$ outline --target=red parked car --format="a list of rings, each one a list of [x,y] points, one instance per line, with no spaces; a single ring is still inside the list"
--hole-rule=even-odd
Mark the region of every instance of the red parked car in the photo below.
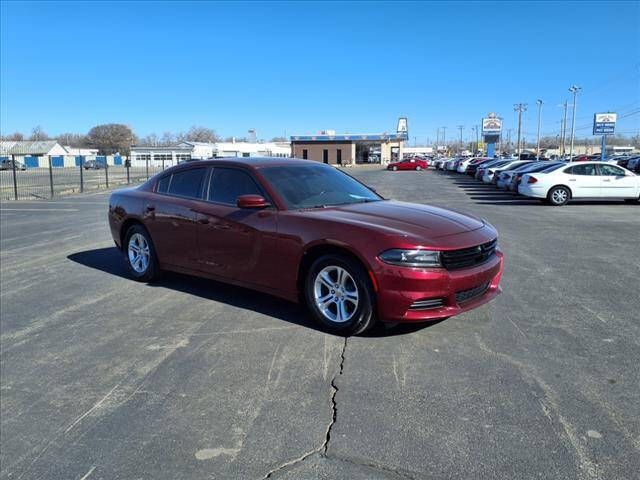
[[[484,220],[439,208],[384,199],[368,187],[336,168],[313,161],[271,158],[241,158],[186,162],[166,170],[139,186],[112,192],[109,205],[109,222],[113,239],[122,252],[130,275],[139,281],[152,281],[162,269],[200,276],[266,292],[295,302],[304,301],[314,317],[329,329],[344,335],[357,334],[371,327],[378,319],[387,322],[413,322],[445,318],[480,306],[500,293],[499,283],[503,269],[503,255],[497,248],[497,231]]]
[[[418,158],[413,157],[404,159],[402,161],[390,163],[386,169],[396,171],[399,170],[420,170],[428,168],[428,164],[425,160]]]

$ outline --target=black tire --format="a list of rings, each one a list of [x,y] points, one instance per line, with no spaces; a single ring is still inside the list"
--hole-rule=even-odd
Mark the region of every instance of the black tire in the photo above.
[[[159,277],[160,271],[154,245],[150,235],[145,227],[140,224],[135,224],[128,229],[125,236],[125,240],[122,247],[123,258],[129,275],[134,279],[141,282],[150,282]],[[139,235],[143,237],[148,247],[148,257],[146,267],[142,271],[139,262],[136,268],[130,259],[129,250],[130,241],[134,235]]]
[[[571,197],[571,194],[568,188],[563,186],[557,186],[549,190],[547,197],[549,204],[555,206],[560,206],[564,205],[568,202]]]
[[[375,307],[375,297],[371,282],[365,269],[355,260],[345,255],[337,254],[326,254],[314,261],[307,273],[304,283],[304,297],[310,311],[316,320],[328,330],[333,333],[344,336],[358,335],[372,328],[377,322]],[[348,314],[352,315],[344,322],[333,321],[322,312],[316,303],[315,294],[315,283],[318,276],[323,270],[332,267],[338,267],[345,270],[354,282],[349,281],[357,290],[358,300],[357,307]],[[332,307],[338,308],[337,303],[332,303]]]

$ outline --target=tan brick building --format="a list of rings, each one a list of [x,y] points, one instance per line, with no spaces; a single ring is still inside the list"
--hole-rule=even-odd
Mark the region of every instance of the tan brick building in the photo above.
[[[331,164],[347,165],[359,163],[388,163],[402,158],[403,150],[407,137],[406,133],[382,134],[335,134],[331,132],[327,133],[323,132],[323,134],[307,136],[291,136],[291,143],[292,156],[296,158],[308,159]]]

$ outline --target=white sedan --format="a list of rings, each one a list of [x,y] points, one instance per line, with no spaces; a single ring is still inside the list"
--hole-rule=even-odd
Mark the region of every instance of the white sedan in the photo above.
[[[469,164],[475,157],[469,157],[459,162],[457,169],[458,174],[459,173],[466,173],[466,169]]]
[[[537,198],[556,206],[564,205],[571,199],[623,199],[631,201],[640,201],[640,177],[621,167],[604,162],[574,162],[555,166],[540,172],[523,175],[517,191],[522,195]]]
[[[502,164],[498,164],[489,168],[485,170],[482,179],[483,183],[496,183],[498,178],[495,176],[500,174],[500,172],[504,171],[510,168],[517,168],[517,166],[531,163],[531,161],[521,160],[512,160],[504,162],[506,163]]]

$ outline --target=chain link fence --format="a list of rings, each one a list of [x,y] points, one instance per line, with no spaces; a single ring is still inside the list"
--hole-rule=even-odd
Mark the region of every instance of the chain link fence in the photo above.
[[[132,167],[128,159],[120,164],[111,164],[104,158],[96,157],[96,160],[86,160],[81,156],[75,158],[76,166],[69,166],[59,165],[58,157],[40,157],[29,165],[16,156],[2,157],[0,164],[0,200],[11,200],[43,199],[78,193],[96,191],[107,189],[123,185],[132,185],[141,183],[165,168],[164,162],[160,165],[155,165],[148,160],[141,166],[139,161]],[[167,163],[167,168],[171,165]]]

